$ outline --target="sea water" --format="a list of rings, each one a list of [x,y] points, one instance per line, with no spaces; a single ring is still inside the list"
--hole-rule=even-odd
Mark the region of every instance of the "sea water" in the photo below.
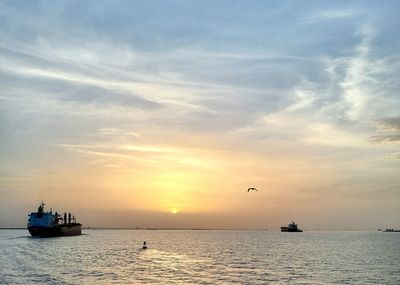
[[[400,284],[400,233],[312,231],[300,233],[283,233],[275,231],[197,230],[83,230],[82,236],[49,238],[32,238],[26,230],[0,230],[0,284]],[[147,242],[148,249],[142,250],[143,241]]]

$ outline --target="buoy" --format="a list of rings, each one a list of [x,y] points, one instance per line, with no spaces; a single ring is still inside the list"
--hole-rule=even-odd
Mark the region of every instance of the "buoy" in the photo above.
[[[147,246],[146,241],[144,241],[142,249],[147,249]]]

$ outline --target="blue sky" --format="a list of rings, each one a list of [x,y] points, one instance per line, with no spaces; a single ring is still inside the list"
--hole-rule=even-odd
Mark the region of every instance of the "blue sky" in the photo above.
[[[400,101],[398,76],[400,69],[399,1],[198,1],[1,1],[0,8],[0,204],[3,218],[0,225],[20,225],[24,217],[12,220],[10,208],[29,210],[32,204],[44,199],[62,206],[58,199],[70,197],[81,202],[81,207],[108,208],[109,198],[117,207],[130,210],[163,211],[168,208],[181,208],[183,212],[232,214],[253,208],[266,216],[301,217],[309,227],[319,227],[340,212],[336,227],[350,227],[363,215],[372,220],[362,227],[378,227],[400,213]],[[243,206],[235,192],[250,184],[267,190]],[[166,197],[147,208],[133,201],[142,198],[136,189],[145,185],[149,189],[145,195]],[[198,186],[179,188],[178,193],[151,182],[166,180],[165,184],[189,180],[194,182],[198,178]],[[222,189],[212,209],[202,207],[211,193],[203,187]],[[284,214],[291,205],[284,202],[289,196],[303,205],[298,213]],[[265,222],[249,217],[236,226],[263,227]],[[322,218],[316,221],[311,218],[317,211]],[[322,204],[321,209],[313,208],[316,201]],[[226,220],[212,225],[224,227]]]

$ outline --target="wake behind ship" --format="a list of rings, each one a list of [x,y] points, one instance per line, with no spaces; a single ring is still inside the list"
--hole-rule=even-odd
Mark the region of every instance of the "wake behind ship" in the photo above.
[[[33,212],[29,215],[27,227],[28,230],[33,237],[45,237],[68,236],[81,235],[81,231],[82,225],[76,221],[75,217],[69,213],[64,213],[63,217],[56,212],[55,211],[54,215],[51,209],[48,213],[44,211],[44,205],[43,201],[39,207],[37,212]]]

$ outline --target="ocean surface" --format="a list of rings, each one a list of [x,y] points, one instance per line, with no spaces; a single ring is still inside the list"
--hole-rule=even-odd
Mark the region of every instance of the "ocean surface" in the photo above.
[[[283,233],[275,231],[197,230],[83,230],[84,235],[72,237],[44,238],[31,238],[27,230],[0,230],[0,284],[241,284],[400,284],[400,233],[368,232],[307,231],[302,233]],[[141,249],[143,241],[148,241],[148,250]]]

